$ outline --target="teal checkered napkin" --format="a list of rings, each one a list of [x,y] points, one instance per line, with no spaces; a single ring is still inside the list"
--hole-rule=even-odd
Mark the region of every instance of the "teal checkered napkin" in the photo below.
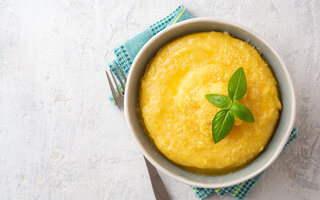
[[[115,55],[116,59],[109,63],[108,66],[114,74],[116,68],[120,67],[125,73],[127,75],[129,71],[133,61],[139,51],[143,46],[146,42],[159,32],[172,24],[188,19],[192,18],[192,16],[185,7],[181,5],[174,11],[166,17],[152,25],[147,29],[141,33],[129,40],[119,47],[114,50]],[[259,174],[259,175],[247,181],[237,185],[229,187],[221,188],[211,188],[213,189],[204,188],[192,187],[196,194],[199,199],[205,199],[211,195],[214,192],[221,196],[225,194],[229,194],[233,196],[239,200],[243,200],[247,194],[261,176],[263,174]],[[297,130],[298,129],[294,128],[291,133],[290,137],[287,143],[288,144],[295,138],[297,137]],[[114,102],[112,95],[110,98],[110,101]]]

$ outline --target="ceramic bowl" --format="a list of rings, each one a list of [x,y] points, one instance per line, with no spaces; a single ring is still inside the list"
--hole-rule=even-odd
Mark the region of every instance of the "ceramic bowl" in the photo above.
[[[260,36],[247,28],[235,23],[222,20],[218,20],[207,18],[195,18],[178,23],[163,30],[147,42],[137,55],[132,65],[128,78],[126,86],[126,92],[124,104],[126,120],[130,130],[136,139],[145,157],[159,170],[171,177],[182,182],[195,186],[207,188],[217,188],[235,185],[254,177],[261,173],[273,163],[279,155],[284,147],[293,128],[296,111],[296,102],[294,88],[286,66],[276,51]],[[260,156],[247,166],[238,171],[229,174],[214,176],[199,175],[184,170],[176,166],[162,155],[150,142],[142,127],[137,110],[140,81],[144,74],[148,63],[160,48],[174,39],[187,34],[204,31],[218,31],[222,32],[226,31],[236,38],[246,41],[257,48],[265,59],[269,64],[273,71],[279,84],[281,99],[283,106],[278,125],[272,138],[268,146]]]

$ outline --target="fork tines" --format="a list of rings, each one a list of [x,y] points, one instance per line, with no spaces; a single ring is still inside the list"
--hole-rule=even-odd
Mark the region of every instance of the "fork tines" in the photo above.
[[[117,70],[117,68],[114,68],[115,74],[113,73],[111,69],[109,71],[112,77],[113,81],[113,83],[111,80],[109,76],[107,70],[106,73],[107,79],[109,83],[110,88],[115,101],[120,108],[121,108],[123,104],[123,100],[125,89],[126,76],[125,75],[123,71],[119,66]],[[115,90],[114,85],[116,86],[117,90]],[[120,82],[121,88],[119,85]],[[120,71],[120,73],[118,72]],[[122,74],[122,78],[121,76]],[[119,71],[118,70],[119,68]]]

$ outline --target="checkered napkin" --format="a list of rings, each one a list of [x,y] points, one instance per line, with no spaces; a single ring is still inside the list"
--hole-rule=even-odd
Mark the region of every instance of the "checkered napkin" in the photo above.
[[[120,67],[125,73],[127,75],[130,69],[132,63],[135,57],[139,51],[147,41],[159,32],[172,24],[188,19],[193,17],[184,6],[181,5],[169,15],[149,27],[144,31],[131,39],[119,47],[114,50],[115,56],[116,54],[116,59],[109,63],[108,66],[112,72],[115,72],[114,69]],[[249,180],[234,186],[222,188],[204,188],[192,187],[196,195],[199,199],[203,200],[210,196],[214,192],[221,196],[225,194],[229,194],[233,196],[239,200],[243,200],[259,178],[261,177],[262,173]],[[294,128],[291,133],[286,145],[287,146],[292,140],[296,138],[298,133],[296,128]],[[114,102],[112,95],[110,98],[110,101]]]

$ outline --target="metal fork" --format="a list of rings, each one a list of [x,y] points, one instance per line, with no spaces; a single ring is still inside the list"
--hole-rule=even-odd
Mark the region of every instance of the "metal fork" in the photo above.
[[[106,74],[111,91],[114,99],[120,110],[123,111],[124,107],[123,103],[124,101],[124,97],[125,87],[126,77],[123,71],[120,67],[118,67],[120,74],[116,68],[114,68],[114,70],[116,74],[117,79],[116,79],[114,74],[110,69],[110,73],[112,77],[113,81],[113,84],[109,76],[107,71],[106,70]],[[155,167],[144,157],[145,162],[147,166],[148,171],[152,186],[153,190],[156,200],[170,200],[170,199],[169,195],[159,174]],[[120,72],[123,77],[124,81],[121,79]],[[115,90],[114,85],[116,86],[117,90],[118,91]],[[121,87],[120,89],[119,84],[120,82]]]
[[[107,71],[106,72],[107,77],[110,88],[114,99],[120,110],[123,111],[124,107],[123,103],[124,101],[124,97],[125,87],[126,77],[124,74],[123,70],[119,67],[121,75],[122,75],[125,81],[124,83],[117,69],[115,67],[114,70],[116,73],[116,74],[121,86],[121,88],[120,88],[114,75],[114,74],[110,68],[110,73],[114,82],[114,86],[115,84],[118,92],[115,91],[114,87],[110,78]]]

